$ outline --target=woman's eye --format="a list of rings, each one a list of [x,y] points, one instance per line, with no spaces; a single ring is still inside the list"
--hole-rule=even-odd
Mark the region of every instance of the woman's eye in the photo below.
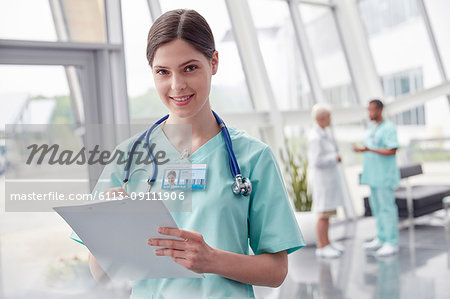
[[[198,67],[194,65],[190,66],[187,66],[185,69],[186,72],[191,72],[197,69]]]
[[[161,75],[165,75],[169,73],[165,70],[161,69],[162,70],[156,70],[156,74]]]

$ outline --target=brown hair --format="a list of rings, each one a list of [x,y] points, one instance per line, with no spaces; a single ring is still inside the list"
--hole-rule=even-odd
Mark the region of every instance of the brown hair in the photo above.
[[[215,44],[212,32],[207,22],[199,13],[194,10],[179,9],[175,10],[169,11],[158,17],[150,29],[147,42],[147,59],[151,67],[152,65],[155,52],[159,47],[176,39],[182,39],[187,42],[209,59],[211,59],[215,50]]]

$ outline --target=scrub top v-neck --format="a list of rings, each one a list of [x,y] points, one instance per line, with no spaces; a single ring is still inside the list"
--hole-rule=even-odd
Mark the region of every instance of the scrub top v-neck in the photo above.
[[[217,134],[193,153],[188,159],[193,164],[207,164],[206,185],[204,190],[192,190],[192,210],[188,212],[170,212],[180,229],[193,230],[201,233],[206,243],[211,247],[231,252],[248,255],[250,247],[255,254],[272,253],[286,250],[288,254],[302,248],[305,244],[290,204],[280,170],[271,149],[264,143],[236,129],[229,128],[233,148],[243,176],[251,179],[253,186],[253,193],[248,197],[234,195],[231,188],[234,180],[229,167],[228,154],[222,134]],[[134,281],[131,298],[254,298],[253,286],[215,275],[206,273],[204,278],[151,279]],[[108,164],[100,177],[109,184],[97,184],[98,191],[120,186],[120,179],[123,175],[123,168]],[[151,136],[151,143],[163,145],[170,156],[179,154],[159,126]],[[117,148],[128,149],[134,140],[131,138]],[[156,184],[161,184],[160,172]],[[177,163],[181,161],[170,161]]]

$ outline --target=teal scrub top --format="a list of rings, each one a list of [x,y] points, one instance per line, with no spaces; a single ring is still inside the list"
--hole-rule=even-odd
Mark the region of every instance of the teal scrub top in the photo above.
[[[192,212],[170,212],[179,228],[186,230],[195,230],[201,233],[206,243],[211,247],[231,252],[249,255],[249,245],[255,254],[274,253],[286,250],[289,254],[303,247],[305,243],[291,207],[279,167],[269,146],[243,132],[229,128],[233,149],[243,176],[250,178],[254,189],[249,197],[234,195],[231,188],[234,181],[229,167],[228,154],[223,136],[220,132],[196,151],[188,158],[192,164],[207,164],[206,186],[205,190],[192,190]],[[218,275],[206,273],[204,278],[151,279],[134,281],[131,298],[186,298],[254,298],[253,286],[225,278]],[[94,191],[121,186],[123,177],[123,166],[111,165],[106,166]],[[157,126],[151,136],[151,143],[163,145],[166,151],[173,151],[169,156],[181,156],[170,144],[161,128]],[[163,178],[159,170],[157,182],[152,190],[159,190]],[[120,148],[130,148],[135,138],[132,138],[118,146]],[[72,238],[80,242],[79,238],[73,233]],[[176,163],[181,161],[171,161]]]
[[[363,153],[363,171],[361,177],[361,184],[368,185],[372,187],[397,187],[400,181],[400,173],[397,164],[395,155],[389,156],[385,156],[368,151]],[[372,124],[368,127],[367,134],[364,141],[364,145],[371,149],[393,149],[399,147],[396,129],[393,123],[387,120],[383,120],[380,124]]]

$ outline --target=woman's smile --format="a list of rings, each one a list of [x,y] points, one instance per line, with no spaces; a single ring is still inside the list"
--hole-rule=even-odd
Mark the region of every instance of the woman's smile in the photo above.
[[[169,96],[169,97],[176,105],[181,106],[186,105],[190,102],[194,95],[195,94],[190,94],[192,95],[176,96]]]

